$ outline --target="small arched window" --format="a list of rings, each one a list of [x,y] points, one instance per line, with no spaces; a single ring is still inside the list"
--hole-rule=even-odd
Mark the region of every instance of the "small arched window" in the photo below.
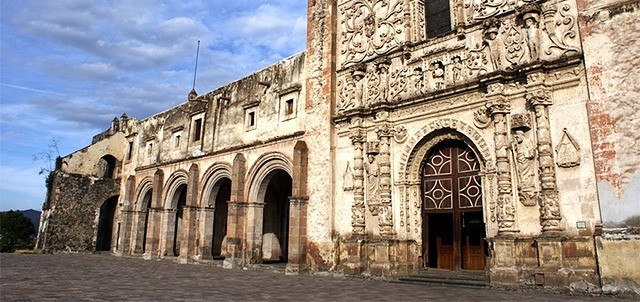
[[[106,155],[101,158],[100,159],[98,165],[98,175],[96,176],[103,178],[113,178],[114,176],[114,172],[116,164],[116,158],[111,155]]]

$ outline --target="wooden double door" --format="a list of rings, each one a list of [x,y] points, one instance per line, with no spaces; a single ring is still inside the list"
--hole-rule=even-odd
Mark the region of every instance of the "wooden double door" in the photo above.
[[[453,140],[447,140],[433,147],[423,161],[421,170],[423,230],[423,257],[425,267],[453,270],[483,270],[485,266],[485,226],[483,221],[482,202],[482,189],[480,173],[480,165],[474,152],[464,142]]]

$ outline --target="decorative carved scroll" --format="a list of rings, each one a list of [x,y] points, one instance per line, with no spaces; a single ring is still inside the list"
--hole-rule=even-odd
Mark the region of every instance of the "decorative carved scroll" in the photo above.
[[[339,18],[342,29],[339,39],[341,44],[341,53],[344,57],[343,66],[347,66],[351,64],[361,62],[365,59],[374,55],[379,55],[384,54],[398,47],[402,42],[400,39],[404,29],[404,24],[403,1],[397,0],[379,0],[375,1],[365,0],[357,0],[339,8]]]

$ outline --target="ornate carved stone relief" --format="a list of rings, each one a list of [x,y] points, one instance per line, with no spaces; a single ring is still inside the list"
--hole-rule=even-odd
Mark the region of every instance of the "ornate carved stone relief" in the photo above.
[[[566,128],[563,129],[563,134],[558,144],[555,149],[557,157],[557,166],[564,168],[568,168],[575,167],[580,165],[580,148],[578,144],[568,132]]]
[[[338,8],[339,12],[338,18],[340,26],[340,53],[342,56],[342,66],[345,67],[362,61],[373,56],[385,54],[401,45],[404,40],[403,36],[405,19],[404,12],[404,2],[400,0],[354,0],[356,1],[346,2]]]
[[[396,143],[403,143],[407,138],[407,130],[404,126],[400,125],[395,127],[395,131],[394,140]]]
[[[345,171],[343,175],[343,190],[345,191],[349,191],[353,190],[353,182],[354,182],[353,178],[354,176],[352,170],[350,166],[350,162],[348,161],[347,160]]]
[[[519,199],[522,204],[526,206],[534,206],[537,204],[538,192],[536,185],[538,181],[536,177],[536,166],[535,162],[536,156],[536,146],[529,137],[528,133],[531,128],[530,123],[530,119],[528,114],[513,114],[511,117],[511,124],[513,132],[513,138],[511,148],[517,174],[517,190]]]
[[[483,29],[481,35],[482,42],[475,45],[467,45],[468,54],[465,64],[469,69],[469,75],[475,76],[494,71],[515,69],[517,66],[541,60],[554,60],[562,57],[580,52],[580,42],[577,35],[576,14],[576,9],[567,3],[550,3],[542,5],[534,3],[528,3],[518,7],[518,13],[504,18],[495,19],[496,11],[490,12],[477,20],[483,20]],[[485,8],[492,7],[491,3],[506,5],[506,1],[483,1],[481,6]]]

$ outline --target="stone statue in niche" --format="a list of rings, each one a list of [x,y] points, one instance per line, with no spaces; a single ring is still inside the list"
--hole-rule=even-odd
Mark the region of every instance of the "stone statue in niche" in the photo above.
[[[354,104],[356,108],[359,107],[363,106],[364,86],[364,82],[363,77],[364,79],[365,73],[361,70],[354,70],[352,74],[354,86]]]
[[[563,135],[556,149],[557,157],[557,163],[558,167],[569,168],[581,165],[580,164],[580,148],[573,138],[569,134],[565,127],[563,130]]]
[[[444,64],[440,61],[436,61],[432,63],[432,67],[433,69],[432,74],[435,84],[435,89],[440,90],[441,90],[445,88],[445,81],[444,83],[445,73]]]
[[[539,21],[540,17],[540,6],[531,4],[533,5],[525,5],[522,15],[522,20],[526,29],[527,37],[527,44],[531,61],[535,61],[539,59],[540,39]]]
[[[535,181],[536,181],[535,172],[535,156],[536,150],[532,141],[526,137],[523,130],[515,130],[514,135],[514,139],[512,143],[512,149],[515,155],[518,179],[518,194],[522,203],[527,206],[532,206],[537,203],[536,198],[537,195]]]
[[[423,94],[424,90],[424,76],[422,67],[416,67],[413,69],[413,73],[411,77],[415,94],[419,95]]]
[[[377,157],[378,153],[377,142],[367,142],[367,160],[364,165],[367,176],[367,198],[370,209],[373,215],[377,215],[379,211],[380,197],[380,168]]]
[[[379,86],[380,93],[379,97],[384,101],[388,100],[388,94],[389,80],[388,78],[390,62],[386,61],[383,61],[377,64],[377,71],[379,76],[380,82],[380,88]]]
[[[483,43],[489,47],[489,54],[490,60],[492,64],[493,70],[497,70],[501,68],[501,61],[500,44],[497,38],[501,22],[495,19],[487,19],[483,25],[484,29],[483,34]]]
[[[343,175],[343,190],[345,191],[349,191],[353,190],[353,175],[352,170],[350,166],[350,162],[347,161],[345,172]]]
[[[462,61],[461,57],[457,55],[451,58],[452,66],[451,68],[452,80],[455,85],[464,81],[464,77],[462,69],[463,64]]]

